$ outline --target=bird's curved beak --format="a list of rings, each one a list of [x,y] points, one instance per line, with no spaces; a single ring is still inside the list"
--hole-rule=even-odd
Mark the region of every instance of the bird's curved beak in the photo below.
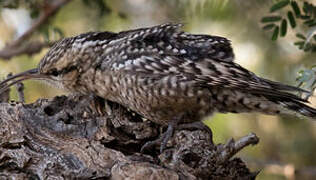
[[[46,77],[41,74],[40,75],[38,68],[34,68],[15,75],[11,76],[4,80],[5,81],[0,82],[0,94],[1,94],[6,90],[13,85],[14,85],[22,81],[29,79],[42,79]]]

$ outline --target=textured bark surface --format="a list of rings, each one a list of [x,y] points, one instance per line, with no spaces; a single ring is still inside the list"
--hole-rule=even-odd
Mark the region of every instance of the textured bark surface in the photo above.
[[[41,99],[32,104],[14,103],[0,103],[0,179],[128,179],[251,179],[255,179],[257,173],[252,173],[241,159],[231,157],[243,148],[249,145],[258,143],[259,139],[252,133],[235,142],[232,138],[225,144],[212,144],[211,136],[206,132],[199,130],[181,130],[176,132],[172,140],[168,142],[167,149],[159,155],[159,147],[149,150],[144,154],[139,153],[141,146],[149,140],[154,140],[166,129],[148,121],[144,121],[136,114],[127,110],[118,104],[87,96],[79,96],[71,95],[56,97],[50,100]]]

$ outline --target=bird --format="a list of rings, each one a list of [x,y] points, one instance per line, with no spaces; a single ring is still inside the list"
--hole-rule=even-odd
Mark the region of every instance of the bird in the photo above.
[[[115,102],[135,112],[145,118],[153,122],[168,127],[161,137],[156,140],[145,143],[141,151],[155,144],[160,143],[160,152],[164,151],[166,144],[178,126],[185,125],[199,127],[202,118],[217,112],[228,113],[259,112],[272,115],[294,113],[312,118],[316,118],[316,109],[305,104],[309,101],[296,95],[297,91],[305,94],[306,90],[266,79],[258,76],[236,63],[234,54],[230,40],[219,36],[203,34],[191,34],[182,30],[182,24],[168,23],[154,26],[118,32],[89,32],[72,37],[67,37],[55,43],[41,60],[37,67],[10,77],[0,83],[0,93],[15,84],[28,79],[39,79],[71,92],[83,94],[92,94],[107,100]]]

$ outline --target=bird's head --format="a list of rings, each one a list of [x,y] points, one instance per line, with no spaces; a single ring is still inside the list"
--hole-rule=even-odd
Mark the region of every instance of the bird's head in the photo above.
[[[69,89],[69,84],[73,83],[78,74],[78,69],[80,68],[78,65],[78,60],[75,56],[76,50],[73,46],[74,38],[65,38],[54,44],[53,46],[41,60],[37,68],[31,69],[26,71],[9,77],[0,83],[0,94],[13,85],[25,80],[30,79],[42,80],[51,84],[56,87],[65,89]]]
[[[78,75],[86,70],[100,61],[102,56],[103,50],[102,46],[106,44],[116,37],[117,33],[107,32],[88,32],[77,36],[63,39],[54,44],[48,52],[42,59],[39,64],[38,67],[15,75],[8,78],[1,82],[0,83],[0,94],[11,86],[25,80],[30,79],[38,79],[53,85],[53,86],[72,91],[74,89],[77,80],[80,80]]]

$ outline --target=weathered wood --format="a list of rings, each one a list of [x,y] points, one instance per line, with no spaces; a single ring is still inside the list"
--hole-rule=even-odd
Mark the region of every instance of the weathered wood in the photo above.
[[[141,117],[112,102],[107,102],[88,96],[70,95],[57,97],[50,99],[40,99],[33,104],[13,103],[0,103],[0,179],[110,179],[223,179],[254,179],[257,173],[251,173],[242,160],[231,157],[239,151],[250,144],[256,144],[260,140],[252,133],[236,142],[231,140],[225,145],[220,144],[214,145],[208,133],[200,130],[178,130],[167,146],[169,148],[159,155],[159,147],[151,150],[144,154],[139,153],[141,146],[147,141],[158,137],[163,128],[148,121],[143,121]]]

